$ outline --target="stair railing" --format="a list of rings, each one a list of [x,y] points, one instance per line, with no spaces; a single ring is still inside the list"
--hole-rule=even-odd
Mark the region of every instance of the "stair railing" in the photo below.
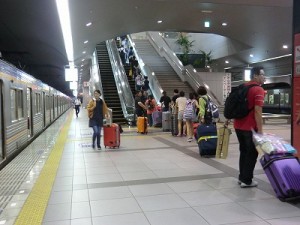
[[[160,98],[161,98],[163,89],[158,81],[157,77],[155,76],[155,72],[152,70],[150,66],[144,63],[142,58],[140,57],[139,53],[135,47],[135,44],[133,40],[130,35],[127,35],[129,41],[131,46],[133,47],[133,50],[135,54],[135,56],[139,63],[139,65],[143,75],[148,77],[149,85],[149,86],[156,101],[157,102],[159,102]]]
[[[207,93],[211,100],[220,106],[223,104],[218,100],[218,99],[214,93],[212,91],[207,83],[198,75],[196,70],[195,70],[193,66],[189,65],[187,66],[185,66],[186,74],[185,76],[187,81],[195,91],[196,90],[201,86],[203,86],[207,89]]]
[[[185,68],[181,62],[173,51],[165,41],[163,37],[158,33],[160,32],[146,32],[146,35],[152,45],[156,50],[159,54],[161,56],[165,58],[177,74],[183,82],[186,81],[185,76]]]
[[[116,43],[114,39],[112,39],[107,41],[106,40],[106,44],[111,64],[118,93],[120,100],[123,113],[125,118],[130,122],[134,121],[135,111],[135,101],[133,97],[127,77],[118,51]]]

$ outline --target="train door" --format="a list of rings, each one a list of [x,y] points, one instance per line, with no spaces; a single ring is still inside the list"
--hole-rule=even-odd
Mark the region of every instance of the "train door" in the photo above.
[[[28,123],[27,127],[28,131],[28,136],[29,138],[32,137],[33,133],[33,128],[32,128],[33,123],[32,108],[32,90],[31,88],[27,88],[27,109]]]
[[[1,79],[0,82],[0,133],[1,131],[0,136],[0,162],[5,158],[4,145],[4,125],[3,108],[3,97],[2,86],[3,84]]]

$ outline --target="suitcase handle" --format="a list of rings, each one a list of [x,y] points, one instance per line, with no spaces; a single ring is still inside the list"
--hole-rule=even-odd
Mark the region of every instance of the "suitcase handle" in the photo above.
[[[268,161],[263,167],[263,169],[265,169],[270,166],[273,162],[280,160],[287,159],[295,159],[300,163],[297,159],[298,158],[296,158],[292,155],[284,155],[286,156],[278,157],[274,158]],[[266,160],[264,156],[263,155],[262,159],[265,163],[266,161]]]

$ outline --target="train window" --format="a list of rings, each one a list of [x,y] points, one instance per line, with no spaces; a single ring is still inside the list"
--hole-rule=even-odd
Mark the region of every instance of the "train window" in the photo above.
[[[289,104],[289,93],[285,93],[285,103],[288,104]]]
[[[265,104],[268,104],[268,94],[265,94],[264,101]]]
[[[284,104],[285,103],[284,98],[285,97],[283,93],[281,94],[280,95],[280,104]]]
[[[24,117],[24,115],[23,108],[24,110],[23,103],[23,91],[21,90],[12,89],[10,90],[11,104],[11,120],[14,121]]]
[[[15,89],[11,89],[10,91],[11,107],[11,120],[13,121],[17,120],[17,116],[16,103],[16,91]]]
[[[269,95],[269,104],[274,104],[274,95]]]
[[[18,90],[16,91],[17,97],[16,95],[17,99],[17,113],[18,119],[23,118],[24,116],[24,112],[23,108],[24,110],[23,103],[23,92],[22,90]]]
[[[35,97],[36,102],[35,106],[36,104],[36,114],[39,113],[41,113],[41,97],[40,93],[36,93],[36,99]]]

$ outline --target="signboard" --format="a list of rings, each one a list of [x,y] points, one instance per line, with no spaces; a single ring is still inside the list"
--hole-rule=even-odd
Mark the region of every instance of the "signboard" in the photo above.
[[[226,73],[223,77],[223,101],[225,104],[225,101],[231,91],[231,73]]]
[[[300,156],[300,124],[297,120],[300,116],[300,64],[300,34],[295,34],[294,39],[294,70],[292,82],[293,97],[292,108],[293,111],[292,116],[293,114],[292,123],[292,144],[298,151],[298,156]]]

